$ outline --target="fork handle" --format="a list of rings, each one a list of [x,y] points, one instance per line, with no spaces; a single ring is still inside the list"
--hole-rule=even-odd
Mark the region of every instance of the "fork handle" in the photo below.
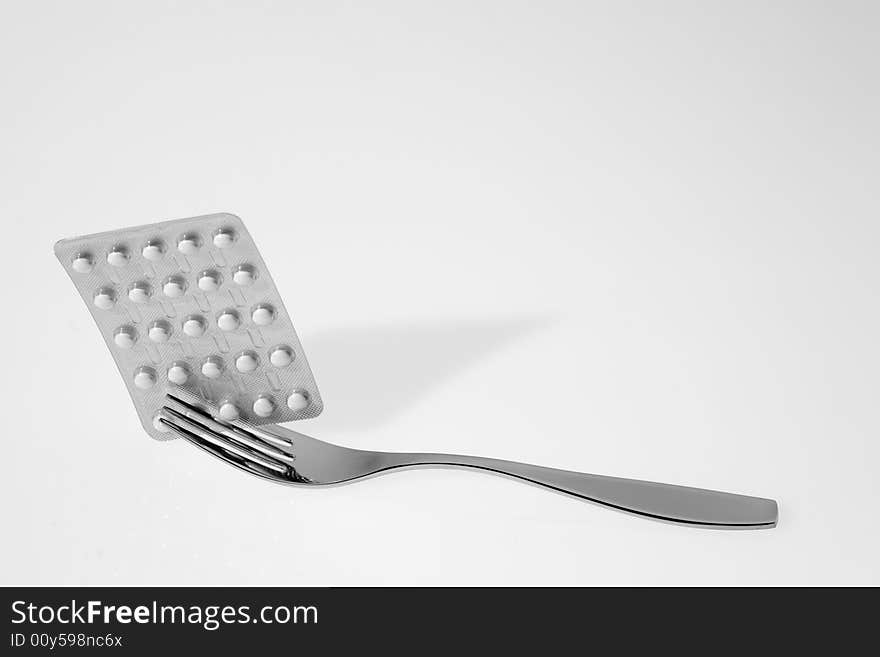
[[[779,509],[775,500],[696,488],[562,470],[497,459],[449,454],[405,454],[379,453],[376,473],[399,468],[420,467],[451,467],[476,469],[509,476],[602,505],[638,515],[680,524],[717,528],[746,529],[760,529],[776,527]]]

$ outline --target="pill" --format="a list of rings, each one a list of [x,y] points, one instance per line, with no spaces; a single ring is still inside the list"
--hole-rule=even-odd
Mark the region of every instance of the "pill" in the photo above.
[[[204,376],[210,379],[215,379],[220,377],[224,369],[224,365],[222,359],[217,356],[211,356],[204,361],[201,367],[201,371]]]
[[[98,290],[94,296],[94,305],[101,309],[107,310],[113,307],[116,301],[116,293],[111,287],[103,287]]]
[[[137,339],[137,331],[132,325],[123,325],[114,331],[114,342],[119,348],[126,349],[131,348],[135,343]]]
[[[198,250],[201,244],[200,236],[196,233],[186,233],[180,237],[177,244],[178,250],[185,255],[194,255]]]
[[[155,320],[149,327],[148,332],[148,336],[153,342],[160,343],[165,343],[170,339],[172,332],[172,327],[166,320]]]
[[[162,421],[162,416],[161,412],[157,413],[153,416],[152,423],[154,429],[161,433],[166,433],[170,432],[170,428]]]
[[[131,285],[128,290],[128,296],[131,301],[137,303],[146,303],[149,299],[151,295],[151,288],[149,284],[143,281],[138,281]]]
[[[199,274],[197,283],[199,288],[203,291],[208,292],[216,291],[219,287],[221,282],[221,275],[215,270],[206,270]]]
[[[303,391],[295,391],[287,398],[287,406],[294,411],[301,411],[308,407],[309,401],[308,394]]]
[[[167,376],[169,381],[177,385],[182,385],[186,383],[190,375],[189,367],[183,362],[178,362],[171,363],[171,365],[167,371]]]
[[[156,382],[156,373],[154,369],[146,366],[142,366],[137,369],[134,374],[133,380],[136,387],[146,390],[154,386]]]
[[[253,283],[257,276],[255,268],[251,265],[247,264],[242,264],[233,269],[233,280],[237,285],[244,286],[248,286]]]
[[[235,365],[237,370],[244,373],[253,372],[257,367],[259,362],[256,354],[252,351],[244,351],[235,358]]]
[[[257,416],[265,418],[271,416],[275,409],[275,404],[271,397],[267,395],[261,395],[253,402],[253,411]]]
[[[117,267],[125,266],[128,262],[129,258],[129,253],[127,248],[123,245],[114,245],[108,253],[107,256],[107,262],[111,265]]]
[[[190,315],[183,320],[182,329],[185,334],[190,337],[201,337],[205,333],[207,326],[206,320],[201,315]]]
[[[77,253],[74,257],[71,263],[71,268],[78,273],[90,273],[94,267],[94,260],[90,253]]]
[[[165,280],[163,284],[163,293],[170,298],[179,298],[186,292],[186,281],[181,275],[172,275]]]
[[[291,348],[285,345],[281,345],[270,350],[269,359],[272,365],[276,367],[281,368],[288,366],[293,360],[293,352]]]
[[[220,313],[217,318],[217,324],[220,329],[224,331],[232,331],[238,328],[241,322],[240,317],[236,311],[228,308]]]
[[[251,317],[254,323],[261,326],[271,324],[275,316],[275,310],[270,304],[261,304],[254,307]]]
[[[161,260],[164,256],[166,248],[164,242],[159,239],[151,239],[142,247],[142,256],[146,259],[153,262]]]
[[[232,421],[237,419],[240,414],[239,410],[233,402],[227,401],[222,401],[219,407],[218,414],[220,419],[226,421]]]
[[[237,236],[233,229],[224,227],[217,230],[213,236],[213,244],[218,248],[228,248],[233,244]]]

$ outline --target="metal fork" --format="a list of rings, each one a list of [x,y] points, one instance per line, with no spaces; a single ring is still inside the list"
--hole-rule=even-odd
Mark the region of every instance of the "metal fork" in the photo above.
[[[278,483],[302,486],[327,486],[357,481],[371,476],[412,467],[448,467],[465,468],[505,475],[621,511],[652,519],[690,526],[725,529],[762,529],[775,527],[778,517],[777,504],[774,500],[688,487],[560,470],[498,459],[448,454],[374,452],[341,447],[275,425],[258,427],[240,420],[229,422],[217,420],[201,398],[181,393],[176,395],[168,394],[158,420],[177,435],[193,445],[241,470]]]

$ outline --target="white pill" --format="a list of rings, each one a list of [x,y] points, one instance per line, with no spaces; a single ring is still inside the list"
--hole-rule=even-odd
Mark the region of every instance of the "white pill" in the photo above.
[[[165,280],[163,287],[163,293],[170,298],[179,298],[186,292],[186,281],[182,276],[174,275]]]
[[[94,305],[99,308],[105,310],[111,309],[114,305],[116,301],[116,293],[112,288],[104,287],[97,291],[94,297]]]
[[[258,367],[258,357],[253,351],[246,351],[237,356],[235,360],[235,365],[237,370],[244,373],[252,372]]]
[[[129,257],[129,253],[127,248],[121,245],[116,245],[107,253],[107,262],[111,265],[117,267],[123,267],[128,263]]]
[[[145,303],[149,300],[151,293],[151,288],[149,284],[143,281],[139,281],[131,285],[128,291],[128,296],[131,301],[137,303]]]
[[[219,405],[218,414],[220,419],[226,421],[232,421],[237,420],[240,414],[239,410],[235,404],[228,401],[224,401]]]
[[[309,401],[308,394],[302,391],[295,391],[287,398],[287,406],[294,411],[301,411],[308,407]]]
[[[262,326],[271,324],[275,316],[274,308],[270,305],[266,304],[262,304],[255,307],[252,312],[252,319],[255,324]]]
[[[165,424],[161,420],[162,416],[161,413],[157,413],[157,414],[153,416],[152,423],[154,429],[161,433],[166,433],[170,432],[170,428]]]
[[[168,368],[167,375],[169,381],[177,385],[182,385],[186,383],[189,378],[190,374],[189,368],[185,363],[175,362]]]
[[[275,409],[275,404],[271,397],[262,395],[256,399],[253,404],[253,411],[257,416],[265,418],[271,416]]]
[[[148,336],[153,342],[160,343],[165,343],[171,338],[172,329],[169,323],[163,320],[157,320],[151,324],[148,330]]]
[[[210,379],[215,379],[220,377],[223,372],[223,361],[218,357],[212,356],[204,361],[201,367],[201,371],[204,376]]]
[[[236,329],[240,326],[240,317],[236,311],[230,309],[222,311],[217,319],[217,324],[220,329],[224,331],[232,331]]]
[[[135,372],[133,380],[136,387],[143,389],[148,389],[154,386],[156,382],[156,371],[149,367],[140,367]]]
[[[248,286],[252,284],[256,278],[256,271],[254,267],[247,264],[237,266],[233,273],[233,280],[237,285],[244,286]]]
[[[216,270],[207,270],[198,275],[198,286],[202,291],[209,292],[215,291],[219,288],[221,281],[221,276]]]
[[[178,250],[185,255],[194,255],[199,249],[201,241],[197,233],[186,233],[180,237],[177,244]]]
[[[207,323],[203,317],[196,315],[191,315],[184,320],[182,327],[183,332],[190,337],[201,337],[206,332]]]
[[[142,249],[142,256],[147,260],[155,262],[160,260],[164,257],[165,251],[165,243],[158,239],[154,239],[147,242]]]
[[[133,326],[125,325],[118,328],[114,333],[114,342],[119,348],[126,349],[131,348],[135,343],[137,339],[137,333]]]
[[[87,253],[78,253],[71,262],[71,268],[78,273],[90,273],[94,267],[94,261],[91,255]]]
[[[293,360],[293,351],[288,347],[283,345],[273,349],[269,354],[269,358],[272,365],[276,367],[281,368],[288,366]]]
[[[230,228],[220,228],[214,233],[213,240],[213,244],[218,248],[227,248],[233,245],[236,238],[235,231]]]

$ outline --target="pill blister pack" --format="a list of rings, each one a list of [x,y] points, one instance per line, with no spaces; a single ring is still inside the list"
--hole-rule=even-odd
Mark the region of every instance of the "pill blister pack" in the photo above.
[[[163,222],[62,240],[55,245],[55,253],[88,306],[119,368],[146,431],[160,441],[173,437],[157,419],[166,390],[183,388],[218,406],[221,418],[232,420],[240,417],[255,424],[278,423],[317,416],[323,408],[319,391],[287,311],[261,256],[240,218],[224,213]]]

